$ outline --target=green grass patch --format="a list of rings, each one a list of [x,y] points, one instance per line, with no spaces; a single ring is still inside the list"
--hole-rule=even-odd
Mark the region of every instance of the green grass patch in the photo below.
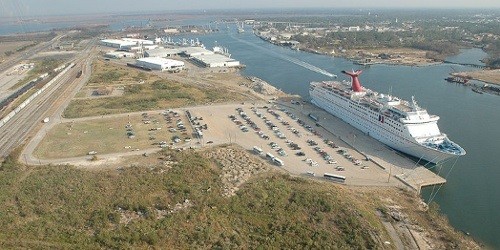
[[[114,85],[123,85],[138,84],[140,80],[158,79],[157,77],[151,74],[147,75],[143,72],[124,66],[113,64],[105,61],[99,60],[95,60],[92,65],[92,74],[90,79],[85,86],[90,87],[100,87]]]
[[[113,114],[169,108],[176,108],[185,106],[220,102],[245,100],[245,97],[239,93],[229,91],[222,87],[212,87],[208,88],[179,83],[171,80],[158,79],[151,83],[130,85],[126,85],[123,96],[117,97],[72,100],[67,108],[64,112],[64,116],[68,118],[72,118],[92,116]]]
[[[151,124],[144,124],[141,115],[124,116],[115,118],[109,118],[95,119],[87,121],[74,122],[70,122],[58,124],[46,133],[45,137],[37,147],[34,154],[38,157],[44,159],[52,159],[83,156],[87,155],[91,151],[95,151],[99,154],[126,152],[137,149],[141,150],[145,149],[159,147],[151,144],[162,141],[171,142],[171,138],[175,135],[182,139],[192,137],[192,132],[189,125],[184,135],[179,132],[169,132],[167,127],[171,126],[175,127],[175,122],[168,124],[160,114],[150,114]],[[126,126],[130,121],[135,138],[128,138]],[[182,117],[184,124],[188,125],[188,120],[184,116]],[[152,128],[162,128],[161,130],[149,131]]]
[[[344,249],[375,249],[379,247],[370,234],[381,234],[357,212],[358,207],[345,196],[338,187],[329,184],[312,182],[276,173],[268,173],[254,179],[242,187],[236,196],[225,198],[221,196],[222,186],[219,176],[221,172],[213,161],[195,152],[187,151],[183,152],[163,151],[161,157],[177,163],[170,166],[156,165],[140,165],[117,170],[87,171],[69,166],[49,166],[24,169],[11,159],[5,162],[0,169],[0,225],[3,229],[0,233],[0,245],[4,248],[104,248],[108,249],[145,248],[197,249],[202,248],[232,249],[315,248]],[[191,206],[175,210],[176,204],[186,204],[186,198]],[[165,211],[160,217],[158,211]]]
[[[93,63],[93,72],[91,78],[85,88],[91,88],[109,86],[124,86],[125,90],[123,95],[119,97],[114,97],[72,100],[68,107],[64,112],[64,116],[68,118],[73,118],[113,114],[131,112],[183,107],[191,105],[195,105],[233,101],[242,101],[248,99],[243,94],[233,91],[228,91],[227,87],[219,86],[209,87],[183,83],[168,79],[163,79],[152,73],[148,73],[135,69],[98,60]]]

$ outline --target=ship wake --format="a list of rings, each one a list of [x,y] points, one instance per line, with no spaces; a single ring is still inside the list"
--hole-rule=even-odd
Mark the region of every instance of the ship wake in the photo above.
[[[230,34],[230,37],[241,42],[251,46],[267,52],[267,53],[272,55],[278,58],[292,63],[297,65],[314,72],[322,74],[329,77],[336,77],[338,76],[318,67],[308,63],[292,57],[282,54],[278,53],[274,51],[258,45],[242,39],[234,36]]]

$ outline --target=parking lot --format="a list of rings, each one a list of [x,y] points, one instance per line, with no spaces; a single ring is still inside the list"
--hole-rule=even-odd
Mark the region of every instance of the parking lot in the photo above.
[[[243,104],[241,105],[224,105],[215,107],[197,107],[189,110],[195,115],[203,115],[211,128],[204,132],[203,137],[200,141],[203,146],[208,142],[211,144],[236,143],[267,160],[278,168],[282,168],[291,173],[313,177],[322,178],[325,173],[346,177],[346,183],[353,185],[397,185],[394,181],[387,183],[390,175],[340,140],[331,134],[322,134],[317,130],[313,119],[301,119],[293,113],[285,109],[263,104],[259,105]]]
[[[55,162],[65,162],[70,163],[69,158],[87,156],[92,152],[105,159],[107,154],[111,154],[115,157],[121,153],[128,155],[134,151],[151,153],[163,147],[171,147],[179,149],[194,148],[234,143],[261,157],[276,167],[287,171],[292,174],[325,180],[325,174],[329,174],[330,180],[351,185],[370,186],[402,186],[401,175],[395,176],[402,168],[383,162],[385,169],[381,168],[380,163],[366,157],[341,140],[353,135],[343,131],[338,137],[324,129],[324,124],[319,127],[315,118],[303,114],[297,109],[289,109],[263,102],[259,103],[222,104],[218,105],[198,106],[173,110],[162,110],[95,117],[75,119],[58,124],[54,128],[47,130],[47,134],[35,151],[35,156],[41,159],[51,159]],[[407,178],[418,185],[421,181],[422,166],[413,176],[411,171]],[[370,155],[380,161],[373,151]],[[380,150],[377,143],[375,150]],[[396,159],[393,155],[389,159]],[[427,176],[425,171],[422,176]]]
[[[164,110],[162,111],[140,112],[136,113],[84,118],[67,120],[64,122],[56,125],[51,129],[47,131],[45,136],[34,152],[34,155],[41,159],[51,159],[75,157],[89,155],[98,155],[99,157],[104,154],[137,151],[154,148],[164,148],[170,146],[176,146],[190,144],[193,136],[193,130],[184,112],[177,110]]]

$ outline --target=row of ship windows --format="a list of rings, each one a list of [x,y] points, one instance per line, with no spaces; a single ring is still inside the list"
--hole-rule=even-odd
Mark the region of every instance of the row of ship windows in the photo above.
[[[385,137],[384,138],[392,143],[396,144],[397,143],[402,144],[404,143],[400,140],[399,139],[388,136],[384,136],[387,134],[385,133],[379,129],[377,128],[380,128],[376,126],[369,128],[366,123],[361,123],[360,124],[359,119],[354,119],[352,120],[360,126],[362,126],[366,128],[366,130],[371,131],[369,130],[377,132],[381,137]]]
[[[385,123],[391,127],[395,130],[401,133],[403,132],[403,130],[398,128],[400,125],[392,121],[392,119],[388,118],[390,119],[384,120],[384,124]],[[358,109],[359,105],[355,104],[354,104],[355,106],[350,105],[348,106],[352,109],[358,110],[357,111],[364,114],[365,115],[369,115],[365,111],[359,108]],[[379,119],[379,117],[371,116],[374,119]],[[397,127],[392,124],[396,124],[398,127]]]
[[[358,110],[356,111],[363,113],[364,115],[368,115],[365,111],[358,108],[354,107],[350,105],[348,106],[352,109]]]
[[[391,124],[388,124],[389,126],[396,130],[400,132],[403,132],[401,129],[397,128]]]
[[[360,108],[362,108],[362,106],[354,102],[350,102],[353,104],[348,107],[353,108],[365,114],[366,115],[368,114],[364,112],[363,111],[365,110],[363,106],[363,110],[359,109]],[[387,120],[389,123],[394,124],[399,127],[401,127],[401,125],[400,124],[395,122],[391,120]],[[378,113],[375,112],[370,109],[369,108],[370,113],[377,115]],[[351,106],[353,105],[356,106],[356,107]],[[397,130],[400,131],[402,130]],[[356,108],[357,106],[358,108]],[[378,117],[377,118],[378,120]]]

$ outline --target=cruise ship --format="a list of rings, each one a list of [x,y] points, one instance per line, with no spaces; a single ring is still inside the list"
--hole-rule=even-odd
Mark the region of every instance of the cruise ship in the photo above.
[[[362,70],[349,72],[341,71],[351,77],[351,83],[334,81],[314,82],[310,83],[310,94],[312,103],[346,122],[370,136],[394,149],[428,162],[437,163],[452,157],[466,155],[465,150],[449,139],[446,134],[440,132],[437,124],[439,116],[428,114],[426,110],[418,106],[414,98],[409,102],[390,95],[381,94],[361,86],[358,78]]]

